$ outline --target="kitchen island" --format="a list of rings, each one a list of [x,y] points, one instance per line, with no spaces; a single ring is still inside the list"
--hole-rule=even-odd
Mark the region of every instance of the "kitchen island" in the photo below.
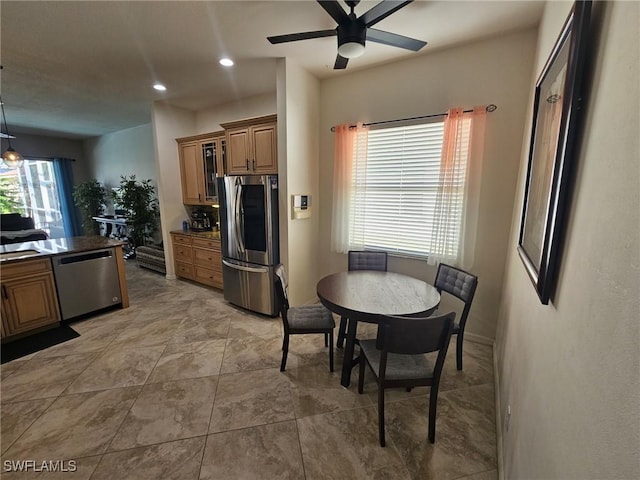
[[[122,248],[125,242],[98,236],[86,236],[44,240],[4,245],[0,246],[0,270],[2,297],[2,342],[10,341],[32,333],[57,326],[61,320],[66,320],[114,305],[127,309],[129,302]]]

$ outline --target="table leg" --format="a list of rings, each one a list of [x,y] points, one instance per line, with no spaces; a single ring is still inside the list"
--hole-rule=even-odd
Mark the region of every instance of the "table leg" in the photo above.
[[[351,371],[353,366],[353,359],[357,326],[357,320],[348,318],[347,323],[346,343],[344,350],[344,356],[342,370],[341,385],[347,388],[350,384]]]

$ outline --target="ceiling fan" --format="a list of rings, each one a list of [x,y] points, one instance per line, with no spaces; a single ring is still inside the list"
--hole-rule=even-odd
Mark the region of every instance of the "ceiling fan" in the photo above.
[[[333,69],[345,69],[350,58],[358,57],[364,53],[366,40],[415,51],[419,50],[427,44],[426,42],[396,34],[376,29],[371,27],[382,20],[413,1],[413,0],[398,1],[394,0],[384,0],[357,18],[353,10],[361,0],[346,0],[345,3],[351,8],[348,15],[336,0],[316,0],[338,24],[335,29],[314,31],[266,37],[273,44],[333,36],[337,35],[338,45],[338,52]]]

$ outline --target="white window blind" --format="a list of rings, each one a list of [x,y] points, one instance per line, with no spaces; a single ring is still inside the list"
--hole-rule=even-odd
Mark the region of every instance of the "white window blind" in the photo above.
[[[361,248],[373,250],[382,250],[400,255],[427,257],[434,223],[434,211],[440,186],[442,149],[444,129],[444,121],[378,129],[369,131],[366,159],[354,164],[352,209],[350,217],[350,244],[352,248]],[[455,233],[447,237],[447,249],[455,256],[459,247],[460,227],[462,217],[466,169],[464,165],[454,171],[452,188],[456,199],[447,213],[437,220],[453,224]]]

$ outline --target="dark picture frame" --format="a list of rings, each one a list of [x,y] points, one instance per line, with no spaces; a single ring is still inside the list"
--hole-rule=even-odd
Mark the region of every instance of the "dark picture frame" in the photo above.
[[[570,13],[536,84],[535,91],[532,128],[518,248],[518,252],[533,283],[542,304],[547,305],[555,289],[562,235],[568,203],[568,190],[578,138],[578,121],[582,103],[582,80],[588,42],[588,34],[591,6],[591,1],[576,1]]]

